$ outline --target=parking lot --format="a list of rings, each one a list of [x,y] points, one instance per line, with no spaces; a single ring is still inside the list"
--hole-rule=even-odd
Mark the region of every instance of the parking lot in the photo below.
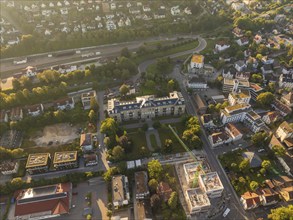
[[[105,181],[100,177],[98,178],[94,178],[86,182],[78,184],[77,187],[73,188],[72,205],[76,207],[72,208],[69,215],[63,216],[57,218],[55,219],[64,220],[69,219],[73,220],[78,219],[86,219],[86,216],[83,216],[84,208],[88,208],[87,203],[88,202],[85,198],[88,193],[92,193],[91,207],[92,209],[92,219],[95,220],[107,219],[107,206],[108,202],[107,191],[107,185]]]

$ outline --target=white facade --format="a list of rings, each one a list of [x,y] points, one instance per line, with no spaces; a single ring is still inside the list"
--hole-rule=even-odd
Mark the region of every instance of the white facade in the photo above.
[[[199,182],[200,188],[202,188],[209,198],[216,198],[221,197],[224,188],[218,175],[217,172],[211,172],[205,174],[199,175]]]
[[[216,43],[215,48],[218,52],[221,52],[231,47],[230,46],[229,44],[217,44]]]

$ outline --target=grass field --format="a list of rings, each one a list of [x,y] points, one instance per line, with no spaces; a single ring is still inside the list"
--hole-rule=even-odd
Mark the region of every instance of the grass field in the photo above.
[[[133,160],[141,158],[141,147],[144,146],[148,154],[149,153],[150,153],[147,147],[146,138],[145,133],[143,132],[137,132],[137,128],[135,132],[128,130],[128,136],[133,142],[133,147],[132,152],[126,155],[128,160]]]
[[[155,135],[154,134],[150,134],[150,141],[153,148],[157,148],[158,146]]]

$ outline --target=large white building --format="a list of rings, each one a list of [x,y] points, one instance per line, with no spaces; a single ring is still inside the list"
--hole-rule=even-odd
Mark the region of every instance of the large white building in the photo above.
[[[203,68],[204,64],[204,57],[203,55],[195,54],[194,54],[191,59],[190,66],[192,68],[196,68],[198,69]]]
[[[224,188],[218,175],[217,172],[209,172],[211,173],[201,174],[199,177],[199,185],[208,196],[210,198],[216,198],[221,196],[224,189]]]
[[[276,137],[279,138],[282,143],[285,139],[289,138],[293,138],[293,129],[289,124],[288,122],[284,121],[278,128],[276,131]]]
[[[182,115],[185,111],[185,104],[184,99],[181,93],[175,91],[170,93],[168,97],[156,98],[153,96],[146,96],[136,97],[135,101],[122,102],[116,99],[112,99],[108,101],[108,106],[107,110],[110,117],[114,118],[115,120],[120,121],[135,119],[142,119],[153,118],[158,116],[171,115]]]
[[[210,200],[209,199],[206,193],[199,188],[192,188],[186,190],[186,196],[187,204],[191,215],[192,214],[193,214],[201,212],[205,212],[209,210],[211,206]]]
[[[250,111],[251,109],[251,105],[249,104],[243,103],[245,104],[237,104],[233,106],[228,106],[221,110],[221,115],[222,123],[224,124],[234,122],[234,123],[238,122],[243,121],[246,114],[246,112]]]

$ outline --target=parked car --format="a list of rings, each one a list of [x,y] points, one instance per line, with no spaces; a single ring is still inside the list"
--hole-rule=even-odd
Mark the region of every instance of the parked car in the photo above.
[[[264,149],[260,149],[259,148],[258,153],[264,152],[266,150]]]

